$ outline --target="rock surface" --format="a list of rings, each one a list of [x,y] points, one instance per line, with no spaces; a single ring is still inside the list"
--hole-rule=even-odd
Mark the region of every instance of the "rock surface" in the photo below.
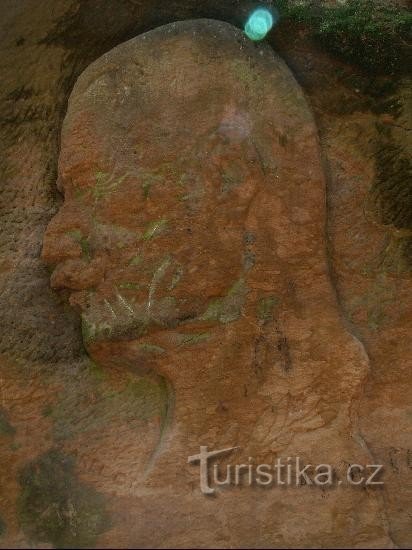
[[[71,95],[62,133],[58,185],[64,193],[65,203],[46,230],[42,259],[55,266],[51,286],[70,290],[70,301],[81,310],[84,339],[89,355],[105,372],[122,369],[159,377],[168,390],[165,399],[166,418],[139,488],[117,487],[128,503],[128,519],[122,530],[122,544],[153,546],[305,546],[316,530],[326,545],[349,546],[354,532],[371,546],[391,546],[380,493],[367,495],[354,488],[316,495],[307,487],[297,499],[295,491],[282,497],[285,512],[277,514],[279,523],[288,526],[289,506],[295,509],[294,517],[307,518],[311,503],[318,502],[317,519],[280,532],[271,519],[271,510],[281,501],[282,487],[262,495],[258,488],[230,489],[219,504],[221,520],[209,515],[214,506],[195,490],[198,474],[186,461],[203,444],[212,449],[238,447],[237,464],[244,464],[250,456],[258,463],[273,463],[280,457],[298,456],[312,464],[331,464],[342,474],[345,464],[370,462],[359,432],[356,411],[369,363],[361,344],[345,329],[329,274],[325,235],[325,186],[316,127],[302,92],[285,65],[265,46],[256,47],[232,26],[208,20],[198,20],[162,27],[117,47],[91,65],[80,77]],[[200,534],[186,532],[194,510]],[[259,501],[260,518],[247,516],[247,509]],[[127,479],[133,464],[125,463],[118,470]],[[153,517],[163,516],[153,531]]]
[[[47,290],[48,276],[38,259],[43,231],[56,199],[50,190],[54,188],[53,159],[56,157],[55,138],[68,84],[97,54],[73,42],[68,51],[51,21],[70,22],[69,3],[60,2],[48,21],[36,22],[36,11],[29,22],[34,29],[44,26],[36,40],[12,45],[11,36],[7,51],[12,53],[5,65],[8,97],[1,130],[8,152],[2,171],[6,184],[1,193],[8,207],[4,217],[10,222],[3,234],[2,272],[5,282],[2,297],[2,319],[8,330],[2,333],[2,447],[1,546],[29,546],[29,541],[61,543],[46,525],[42,511],[57,508],[54,494],[48,503],[29,491],[41,482],[44,464],[57,478],[74,474],[60,454],[50,450],[57,447],[68,455],[78,456],[75,475],[102,493],[113,526],[97,540],[108,547],[119,541],[124,545],[150,545],[156,532],[161,544],[166,530],[169,545],[186,545],[185,518],[181,516],[188,508],[200,522],[198,532],[191,533],[191,544],[233,545],[387,545],[384,510],[396,545],[409,546],[410,497],[406,480],[411,472],[406,439],[411,382],[408,379],[407,359],[410,357],[407,320],[410,319],[410,277],[406,270],[393,267],[393,252],[384,245],[389,231],[370,216],[365,220],[363,207],[374,177],[375,141],[379,119],[373,112],[336,113],[335,105],[360,104],[359,92],[349,91],[332,78],[334,63],[316,51],[289,44],[281,51],[310,95],[321,130],[323,150],[330,170],[329,186],[325,192],[322,171],[315,159],[313,164],[320,175],[310,211],[317,209],[314,217],[319,249],[318,265],[324,281],[326,297],[331,293],[331,283],[324,276],[324,246],[322,202],[328,201],[329,264],[333,267],[334,282],[340,297],[340,310],[332,298],[330,308],[314,313],[324,319],[345,315],[350,332],[356,334],[367,346],[371,368],[367,379],[357,350],[352,359],[347,361],[349,343],[340,346],[347,351],[333,363],[349,365],[349,375],[357,371],[361,375],[352,386],[340,378],[338,397],[325,376],[325,425],[332,424],[335,411],[343,411],[339,422],[361,433],[377,461],[385,463],[389,477],[382,502],[372,496],[366,507],[362,497],[351,491],[337,504],[332,494],[325,499],[311,489],[294,494],[291,502],[273,492],[254,502],[252,494],[245,488],[234,495],[224,493],[220,502],[222,512],[218,528],[208,514],[215,514],[214,504],[199,495],[167,495],[162,506],[152,482],[144,504],[135,501],[143,483],[142,474],[160,437],[171,389],[157,378],[138,378],[138,373],[129,372],[123,367],[129,361],[135,364],[136,351],[123,344],[106,342],[105,337],[89,342],[89,349],[101,366],[83,359],[75,317],[68,309],[66,313],[54,294]],[[158,332],[159,341],[138,341],[140,364],[148,357],[146,369],[168,375],[175,387],[179,383],[163,370],[175,347],[181,363],[186,354],[188,361],[183,375],[193,380],[193,354],[199,354],[198,381],[207,384],[210,374],[219,375],[218,367],[227,363],[216,357],[216,368],[205,371],[214,343],[207,339],[220,337],[220,330],[229,335],[226,354],[233,355],[229,340],[238,341],[240,333],[243,349],[236,349],[240,366],[248,364],[244,357],[252,347],[263,364],[272,363],[259,339],[274,333],[270,306],[281,312],[282,306],[272,300],[275,291],[287,298],[288,312],[281,315],[281,328],[288,334],[306,334],[302,327],[285,322],[302,301],[299,313],[313,311],[313,304],[306,300],[312,286],[306,282],[285,289],[279,281],[271,288],[258,288],[271,299],[256,307],[256,296],[234,284],[229,267],[241,264],[250,278],[254,239],[240,239],[236,218],[225,242],[221,242],[220,264],[210,271],[212,277],[182,286],[190,311],[184,308],[177,314],[170,300],[154,312],[156,323],[167,327]],[[152,191],[158,191],[164,204],[153,204],[154,211],[178,212],[179,205],[165,190],[163,195],[160,188],[163,173],[143,184],[138,171],[134,175],[141,188],[136,206],[118,196],[121,211],[116,214],[115,204],[106,208],[118,225],[126,224],[127,232],[100,226],[92,236],[95,247],[108,248],[110,273],[115,265],[123,276],[121,264],[127,254],[143,241],[153,245],[153,259],[175,249],[177,240],[183,249],[188,237],[179,241],[160,216],[153,219],[157,224],[135,225],[137,220],[124,218],[123,213],[152,202]],[[104,267],[82,234],[88,235],[90,205],[85,204],[85,215],[77,208],[69,217],[77,222],[64,237],[60,250],[50,252],[55,238],[52,236],[49,247],[49,260],[58,261],[63,250],[67,258],[65,268],[53,273],[52,286],[74,289],[70,303],[80,310],[90,304],[80,288],[98,282]],[[249,433],[250,417],[239,395],[230,386],[234,373],[218,391],[223,392],[216,408],[233,422],[241,418],[245,440],[254,443],[253,454],[256,456],[269,446],[258,436]],[[78,536],[65,542],[78,545],[92,544],[82,537],[87,518],[59,525],[59,516],[70,518],[71,495],[63,492],[53,519],[62,533],[78,532]],[[344,449],[348,460],[365,459],[358,445],[349,444],[346,428],[338,435],[331,430],[327,458]],[[218,300],[199,325],[200,333],[192,334],[190,327],[184,337],[173,325],[181,323],[180,313],[204,316],[203,301],[212,294]],[[305,428],[309,438],[294,433],[295,449],[290,442],[283,442],[291,451],[305,449],[314,458],[316,450],[308,451],[321,440],[324,449],[324,427]],[[276,374],[279,385],[275,388],[265,386],[268,373],[262,372],[265,399],[268,395],[280,396],[289,385],[302,402],[297,373]],[[216,172],[209,175],[226,202],[231,195],[240,209],[250,199],[232,188],[233,176],[226,179]],[[302,224],[302,232],[310,222],[301,212],[271,222],[278,228],[278,238]],[[288,355],[296,354],[296,343],[287,352],[284,336],[275,331],[276,339],[268,345],[276,348],[273,364],[289,366]],[[134,331],[118,300],[115,313],[121,319],[117,329],[119,336],[130,338]],[[103,180],[113,168],[105,150],[102,155],[109,163],[98,177],[101,191],[118,194],[116,183]],[[312,343],[317,337],[326,351],[326,335],[336,334],[334,341],[348,334],[340,323],[328,325],[326,334],[312,336]],[[199,432],[214,418],[214,410],[197,424],[192,424],[193,452],[197,450]],[[133,280],[120,280],[122,296],[140,298]],[[229,109],[223,127],[231,143],[242,137],[232,132],[233,111]],[[349,402],[361,403],[360,427],[345,411]],[[247,307],[245,315],[254,321],[253,329],[241,327],[236,319],[240,306]],[[100,28],[93,11],[84,20],[84,29]],[[115,276],[97,294],[113,298]],[[197,195],[183,201],[188,204],[192,222],[196,218]],[[99,499],[92,522],[98,527],[105,514]],[[402,128],[409,120],[388,120],[403,141]],[[206,197],[202,216],[210,220],[206,209],[215,204],[216,197]],[[390,262],[371,262],[381,250],[392,259]],[[223,162],[225,168],[240,157],[238,148]],[[147,284],[137,257],[132,271]],[[260,172],[250,174],[250,182],[270,179],[270,171],[264,178]],[[197,468],[183,469],[181,487]],[[115,351],[121,364],[107,364],[107,357]],[[220,445],[221,434],[211,433],[206,439]],[[211,210],[225,222],[232,212]],[[274,258],[261,249],[260,258],[271,265]],[[282,265],[292,262],[290,247],[285,250]],[[151,518],[152,532],[136,521]],[[205,227],[197,227],[198,243],[205,239]],[[254,398],[254,412],[264,406],[264,399]],[[91,139],[96,138],[96,145],[105,141],[92,127]],[[80,489],[77,510],[84,510],[80,499],[90,502]],[[288,89],[293,96],[302,94],[295,82]],[[291,147],[276,135],[281,152]],[[181,272],[165,273],[170,279],[169,288]],[[216,238],[216,228],[207,226],[208,238]],[[296,117],[311,116],[306,104]],[[16,74],[13,55],[20,59],[21,70]],[[245,93],[244,86],[232,101],[236,104]],[[302,387],[308,388],[310,372],[302,378]],[[244,444],[227,435],[226,444]],[[310,147],[317,151],[316,138],[308,138]],[[129,31],[124,27],[117,36],[124,40]],[[187,266],[188,254],[182,251],[181,264]],[[248,127],[236,116],[234,127]],[[126,129],[112,128],[114,139]],[[264,241],[278,246],[273,234]],[[98,304],[89,315],[101,316]],[[187,84],[175,88],[185,96]],[[311,513],[314,507],[320,512],[316,521]],[[247,386],[256,393],[256,379]],[[269,218],[262,209],[263,228]],[[134,242],[128,231],[137,229]],[[174,110],[165,102],[165,114]],[[88,266],[78,281],[81,266]],[[224,394],[234,394],[229,404]],[[100,46],[104,52],[111,38]],[[248,372],[236,372],[237,376],[248,376]],[[66,212],[71,197],[66,195]],[[167,81],[159,87],[169,90]],[[249,509],[259,510],[258,518]],[[256,107],[248,106],[256,117]],[[334,535],[331,526],[339,524]],[[259,363],[252,363],[259,374]],[[177,294],[161,296],[183,298]],[[199,482],[193,478],[195,492]]]

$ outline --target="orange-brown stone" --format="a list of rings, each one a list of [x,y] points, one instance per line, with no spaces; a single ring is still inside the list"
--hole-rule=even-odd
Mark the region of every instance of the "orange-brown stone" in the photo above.
[[[354,538],[369,546],[391,547],[380,490],[366,492],[350,486],[324,492],[310,487],[264,491],[251,487],[221,490],[216,502],[198,493],[198,470],[186,462],[203,444],[213,449],[238,446],[236,464],[252,458],[271,463],[279,457],[299,456],[307,462],[332,464],[341,475],[348,463],[366,464],[372,459],[359,432],[357,410],[369,364],[364,348],[343,321],[330,276],[326,250],[325,180],[315,122],[302,91],[283,62],[267,47],[250,44],[239,31],[223,23],[205,20],[171,24],[122,44],[92,64],[76,82],[63,127],[58,181],[65,194],[64,206],[47,231],[43,249],[43,260],[59,264],[51,282],[83,293],[71,298],[82,310],[83,333],[89,355],[107,375],[130,371],[164,385],[166,410],[161,431],[138,485],[127,489],[132,462],[118,450],[120,503],[112,502],[115,525],[99,542],[107,546],[114,537],[124,546],[205,546],[311,546],[320,540],[330,547],[350,545]],[[83,259],[73,259],[74,244],[64,256],[64,239],[71,235],[81,247]],[[142,441],[140,453],[146,457],[148,441]]]

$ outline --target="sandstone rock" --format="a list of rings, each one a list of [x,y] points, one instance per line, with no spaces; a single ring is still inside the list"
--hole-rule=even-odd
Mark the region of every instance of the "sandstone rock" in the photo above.
[[[137,531],[148,546],[154,538],[137,521],[136,500],[129,495],[142,484],[141,475],[159,436],[159,420],[165,416],[158,398],[168,390],[157,383],[140,384],[137,376],[126,372],[122,361],[118,369],[100,369],[89,361],[77,362],[81,351],[76,318],[49,289],[48,276],[38,257],[45,227],[59,202],[54,191],[59,128],[70,89],[80,72],[92,61],[118,43],[160,23],[193,16],[209,16],[241,24],[249,8],[246,2],[169,2],[153,10],[153,3],[119,0],[114,8],[110,3],[63,0],[57,3],[20,1],[3,3],[0,42],[2,75],[0,141],[2,221],[0,265],[2,292],[0,296],[1,405],[7,422],[0,432],[0,547],[27,547],[36,543],[21,532],[19,475],[30,464],[42,464],[54,445],[77,458],[77,473],[104,494],[112,515],[111,528],[98,542],[107,546],[135,541]],[[330,177],[326,191],[331,265],[341,307],[341,314],[366,345],[371,365],[361,402],[360,417],[362,435],[376,460],[385,464],[385,509],[393,541],[400,547],[410,547],[410,464],[407,438],[411,389],[408,366],[410,341],[406,327],[410,318],[410,276],[397,259],[404,247],[386,245],[393,240],[392,227],[384,227],[371,212],[365,217],[365,202],[374,183],[374,154],[381,149],[375,110],[389,111],[399,96],[388,102],[377,81],[327,56],[286,25],[285,40],[275,43],[311,99],[321,133],[323,153]],[[311,511],[322,509],[314,500],[313,491],[306,497],[293,496],[293,503],[272,496],[269,504],[257,498],[258,519],[251,513],[252,501],[237,499],[215,523],[216,539],[224,544],[255,545],[258,522],[262,544],[273,545],[273,531],[279,534],[279,546],[286,546],[283,534],[302,536],[302,546],[331,545],[331,535],[318,530]],[[353,513],[353,501],[349,496],[345,510],[329,505],[336,521],[352,519],[350,547],[370,545],[371,538],[354,529],[363,510]],[[189,524],[192,540],[202,544],[210,527],[204,510],[216,515],[216,507],[200,498],[200,529],[195,533]],[[88,247],[74,228],[75,233],[66,240],[54,261],[72,248],[72,259],[82,257]],[[408,142],[410,119],[405,109],[390,131],[403,148]],[[174,509],[165,503],[166,522],[157,501],[152,517],[153,531],[172,522]],[[231,299],[231,305],[223,307],[221,301],[209,311],[208,317],[231,318],[237,301]],[[69,300],[78,307],[87,307],[87,294],[77,290]],[[169,537],[170,544],[185,544],[185,532]],[[223,415],[231,409],[226,398],[215,406]],[[66,526],[70,517],[70,499],[63,507]],[[265,320],[271,299],[258,308]],[[161,346],[145,346],[153,354],[164,354]],[[293,221],[306,218],[300,209],[293,211]],[[111,238],[111,228],[101,228],[99,233]],[[177,498],[175,512],[186,509]],[[282,336],[278,346],[286,353]],[[375,261],[382,256],[388,259],[382,264]],[[352,80],[358,92],[351,92]],[[253,261],[248,253],[246,266]],[[312,536],[307,532],[312,521]],[[180,333],[174,341],[182,342]]]
[[[329,492],[327,500],[309,488],[286,493],[278,488],[264,494],[253,486],[227,492],[218,505],[226,520],[216,529],[212,504],[195,490],[199,473],[187,464],[187,456],[196,454],[201,444],[213,449],[239,446],[238,464],[253,460],[271,464],[280,456],[305,456],[307,462],[332,464],[342,473],[344,463],[366,464],[370,458],[361,441],[356,412],[369,362],[361,344],[344,326],[329,274],[325,230],[325,184],[315,122],[301,90],[282,61],[266,46],[255,47],[238,31],[224,23],[202,20],[164,26],[119,46],[91,65],[76,82],[63,126],[58,181],[65,194],[64,205],[46,233],[42,258],[52,263],[62,250],[61,236],[73,231],[73,219],[65,212],[75,212],[75,218],[87,219],[88,232],[83,235],[92,261],[104,266],[100,279],[85,277],[84,262],[74,262],[70,246],[66,259],[62,252],[54,285],[84,291],[82,321],[86,347],[92,359],[104,370],[123,369],[160,377],[168,387],[164,425],[140,488],[125,493],[133,528],[117,512],[123,545],[164,546],[310,546],[315,532],[330,547],[350,545],[354,532],[369,546],[392,546],[383,515],[381,494],[367,495],[353,488]],[[194,514],[201,536],[186,531]],[[284,507],[273,524],[271,510],[282,502]],[[299,529],[291,528],[289,506],[300,523]],[[259,522],[246,511],[259,505]],[[317,517],[313,519],[309,502],[317,505]]]
[[[406,81],[394,95],[385,96],[379,89],[385,82],[374,79],[375,90],[372,99],[367,92],[371,80],[350,67],[339,67],[343,72],[335,77],[325,79],[323,87],[318,86],[325,74],[331,74],[333,62],[319,50],[306,55],[309,45],[296,38],[292,43],[288,34],[277,41],[276,46],[292,68],[304,81],[305,88],[310,95],[321,131],[324,153],[329,173],[328,184],[328,234],[331,268],[342,312],[352,330],[363,341],[368,353],[371,367],[365,386],[359,415],[361,431],[376,461],[385,464],[385,507],[390,524],[392,538],[399,547],[410,546],[409,526],[411,497],[408,480],[410,475],[409,450],[412,445],[412,439],[405,425],[409,423],[411,391],[410,375],[411,339],[406,336],[405,329],[412,317],[410,262],[406,257],[408,237],[390,224],[383,226],[379,213],[371,202],[371,189],[375,188],[378,171],[377,164],[386,149],[396,149],[398,153],[392,153],[396,169],[387,171],[388,183],[393,191],[392,209],[398,211],[406,206],[408,198],[390,176],[398,177],[397,162],[407,166],[411,148],[410,128],[412,117],[410,105],[410,82]],[[391,112],[397,121],[390,132],[383,132],[377,112]],[[305,68],[308,58],[313,66],[309,72]],[[354,87],[362,89],[361,97],[354,92]],[[407,171],[400,181],[409,182]],[[398,105],[396,115],[392,111],[394,104]]]

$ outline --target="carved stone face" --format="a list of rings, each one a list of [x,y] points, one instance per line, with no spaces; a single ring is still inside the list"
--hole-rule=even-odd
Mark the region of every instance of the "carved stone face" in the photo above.
[[[99,61],[84,73],[72,94],[63,130],[59,166],[59,186],[64,192],[64,205],[49,226],[44,242],[43,258],[57,266],[52,276],[52,286],[57,289],[68,288],[71,292],[71,303],[81,308],[86,338],[132,337],[206,316],[210,318],[217,313],[213,301],[232,292],[241,292],[245,273],[251,266],[252,259],[245,258],[245,219],[251,200],[263,178],[259,155],[254,143],[257,123],[252,94],[242,94],[243,83],[236,81],[241,60],[228,75],[226,63],[218,62],[212,80],[204,65],[207,52],[190,46],[190,37],[173,37],[174,49],[160,52],[133,55],[133,49],[143,50],[148,47],[142,40]]]
[[[328,270],[320,244],[323,240],[323,208],[324,186],[314,123],[299,86],[269,48],[257,48],[232,27],[217,23],[208,25],[201,21],[179,26],[179,30],[155,31],[119,46],[92,64],[79,79],[71,96],[62,132],[58,185],[64,193],[64,204],[50,224],[44,239],[43,258],[56,266],[51,278],[53,288],[71,290],[70,303],[81,310],[85,341],[131,340],[166,330],[195,331],[196,327],[226,326],[243,316],[258,326],[259,303],[276,304],[283,296],[311,281],[313,288]],[[211,56],[217,39],[226,46],[216,55]],[[303,307],[318,303],[314,290]]]
[[[64,193],[64,204],[48,227],[43,248],[43,259],[56,266],[51,278],[53,288],[70,290],[70,303],[81,311],[85,344],[93,360],[102,365],[158,375],[170,382],[177,396],[174,412],[180,431],[183,455],[190,436],[193,446],[213,431],[215,446],[254,445],[263,453],[278,452],[292,441],[295,433],[314,431],[338,421],[346,430],[353,397],[359,390],[367,365],[362,349],[343,326],[329,275],[325,237],[325,187],[315,124],[300,89],[287,68],[268,48],[258,49],[229,25],[198,21],[160,29],[121,45],[91,65],[80,77],[71,96],[62,134],[58,184]],[[221,409],[234,432],[229,433]],[[321,448],[315,437],[312,449]]]
[[[118,443],[120,435],[115,434],[114,462],[124,470],[119,477],[135,505],[130,546],[137,540],[153,544],[176,543],[195,512],[202,538],[209,533],[212,547],[226,539],[213,539],[216,523],[207,499],[202,507],[193,490],[196,482],[187,458],[204,443],[217,450],[237,445],[243,455],[238,464],[254,455],[259,463],[272,463],[275,456],[308,456],[311,464],[367,463],[357,454],[356,427],[352,422],[353,398],[359,394],[366,367],[364,352],[344,328],[329,276],[325,237],[325,186],[315,123],[298,84],[269,47],[257,47],[230,25],[208,21],[191,21],[165,27],[124,43],[95,62],[80,76],[71,96],[62,132],[58,185],[64,193],[64,204],[47,229],[42,257],[56,267],[50,280],[53,288],[70,290],[70,303],[81,311],[86,346],[91,357],[103,366],[150,370],[171,382],[176,399],[168,393],[161,433],[162,442],[149,459],[155,472],[146,484],[165,491],[136,493],[130,475],[135,463],[133,452]],[[247,487],[221,500],[229,531],[247,533],[238,540],[254,545],[265,532],[264,544],[271,540],[266,532],[293,532],[295,526],[278,530],[296,508],[296,491],[282,493],[281,520],[273,523],[273,510],[279,511],[279,497],[275,497],[257,523],[250,511],[262,497]],[[352,517],[353,496],[347,492],[329,492],[337,504],[319,497],[329,514],[305,520],[309,535],[299,528],[298,545],[325,526],[330,536],[333,518]],[[364,510],[373,501],[368,494],[355,508]],[[315,492],[303,490],[310,511]]]

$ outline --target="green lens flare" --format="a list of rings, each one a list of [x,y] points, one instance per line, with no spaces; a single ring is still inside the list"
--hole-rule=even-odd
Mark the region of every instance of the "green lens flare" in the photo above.
[[[250,39],[254,41],[258,41],[263,40],[270,31],[274,25],[275,21],[273,14],[267,9],[259,8],[252,13],[249,18],[245,26],[245,33]],[[275,16],[277,21],[276,14]]]

